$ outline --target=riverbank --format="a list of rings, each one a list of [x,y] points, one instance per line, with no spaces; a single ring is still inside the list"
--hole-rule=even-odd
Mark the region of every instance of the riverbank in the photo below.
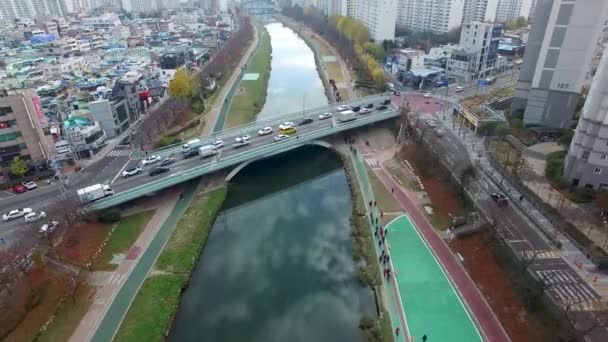
[[[272,48],[269,34],[265,27],[260,24],[256,24],[257,31],[259,34],[259,41],[255,51],[247,64],[247,68],[240,81],[238,81],[238,88],[232,98],[227,104],[229,107],[225,120],[223,128],[231,128],[255,121],[257,115],[264,105],[266,100],[268,84],[271,72]]]
[[[211,191],[197,193],[185,213],[178,222],[176,227],[137,294],[121,324],[113,341],[152,341],[163,340],[170,328],[172,320],[178,308],[182,292],[188,285],[190,274],[204,247],[214,221],[226,197],[227,189],[224,185]]]
[[[353,211],[350,220],[352,231],[353,257],[359,266],[359,279],[363,285],[366,285],[373,289],[378,310],[378,316],[376,319],[369,317],[361,317],[360,327],[363,331],[365,335],[366,341],[378,341],[374,338],[380,337],[383,342],[394,341],[393,332],[391,324],[390,316],[386,307],[386,301],[383,289],[379,266],[375,249],[375,243],[369,227],[369,223],[366,212],[366,204],[360,189],[353,163],[348,151],[349,145],[338,149],[345,169],[353,205]]]

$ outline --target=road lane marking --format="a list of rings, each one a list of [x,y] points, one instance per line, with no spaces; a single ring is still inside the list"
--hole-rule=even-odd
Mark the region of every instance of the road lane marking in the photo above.
[[[126,161],[124,165],[120,170],[114,177],[111,181],[110,184],[115,182],[116,180],[122,173],[128,165],[130,161]]]

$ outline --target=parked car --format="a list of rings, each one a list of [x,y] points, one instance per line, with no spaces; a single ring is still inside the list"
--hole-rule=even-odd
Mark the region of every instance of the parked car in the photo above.
[[[170,168],[161,166],[158,166],[149,171],[149,175],[151,176],[155,176],[170,171]]]
[[[323,113],[318,116],[319,121],[320,120],[324,120],[332,117],[334,115],[330,112],[325,112],[327,113]]]
[[[136,175],[142,172],[142,168],[140,167],[134,167],[124,170],[122,173],[122,177],[126,178],[132,176]]]
[[[455,92],[460,92],[464,91],[464,87],[460,86],[458,86],[455,88]]]
[[[26,188],[22,185],[21,184],[17,184],[13,186],[13,191],[18,194],[20,194],[26,192]]]
[[[41,227],[39,231],[39,234],[44,235],[51,233],[58,227],[59,223],[59,222],[54,220],[42,226]]]
[[[26,222],[33,222],[37,221],[42,218],[46,217],[46,213],[42,211],[37,213],[35,212],[28,213],[24,215],[24,218]]]
[[[268,126],[259,130],[258,133],[259,136],[263,136],[271,134],[273,132],[273,128],[269,126]]]
[[[280,134],[274,137],[274,141],[277,142],[284,140],[290,137],[289,135],[284,134]]]
[[[426,92],[423,94],[424,98],[431,98],[432,96],[432,94],[428,92]]]
[[[160,161],[161,161],[161,157],[156,155],[152,155],[142,160],[142,166],[146,166],[154,164]]]
[[[220,149],[224,147],[225,145],[223,140],[219,139],[211,143],[214,149]]]
[[[498,193],[491,193],[491,198],[496,202],[499,207],[504,207],[508,205],[508,201],[507,197],[502,194]]]
[[[309,118],[308,118],[301,120],[299,123],[300,126],[309,124],[313,123],[313,119]]]
[[[31,213],[34,211],[30,208],[24,208],[20,209],[15,209],[10,211],[2,216],[2,220],[5,221],[14,220],[12,219],[18,218],[25,215],[29,213]]]
[[[174,163],[175,163],[175,159],[172,157],[167,157],[158,165],[161,166],[165,166],[170,165]]]
[[[38,186],[35,182],[30,180],[31,181],[26,181],[22,182],[22,185],[28,190],[32,190],[38,187]]]

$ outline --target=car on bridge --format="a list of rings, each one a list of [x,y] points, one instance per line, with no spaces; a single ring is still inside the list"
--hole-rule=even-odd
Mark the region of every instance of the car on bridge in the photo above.
[[[132,167],[134,168],[127,169],[122,172],[122,177],[127,178],[138,174],[142,172],[142,168],[140,167]]]
[[[389,105],[391,104],[391,100],[389,99],[387,99],[383,101],[382,104],[383,105]]]
[[[337,110],[340,111],[350,110],[351,108],[351,107],[347,105],[344,105],[337,107]]]
[[[242,136],[235,138],[235,142],[233,143],[233,147],[236,148],[238,148],[249,145],[250,143],[250,137],[247,135],[243,135],[245,136]]]
[[[372,112],[372,110],[368,108],[362,108],[359,112],[359,114],[368,114]]]
[[[184,158],[184,159],[188,159],[192,157],[200,155],[198,149],[191,149],[183,152]]]
[[[41,211],[37,213],[35,212],[27,213],[25,216],[24,214],[24,218],[26,222],[34,222],[39,220],[42,218],[46,217],[46,213],[43,211]]]
[[[302,120],[299,122],[300,127],[301,126],[313,123],[314,120],[311,118],[307,118]]]
[[[220,149],[224,147],[225,145],[223,140],[219,139],[211,143],[214,149]]]
[[[167,166],[172,164],[175,163],[175,159],[172,157],[167,157],[158,165],[161,166]]]
[[[290,135],[284,134],[280,134],[276,136],[275,135],[274,140],[275,142],[279,142],[286,139],[290,138]]]
[[[359,112],[361,110],[361,106],[355,106],[350,109],[354,112]]]
[[[334,115],[330,112],[327,112],[320,114],[318,117],[319,120],[323,120],[331,118]]]
[[[284,122],[281,126],[280,124],[279,127],[283,126],[284,127],[295,127],[295,123],[290,121],[288,121]]]
[[[370,109],[374,108],[374,104],[373,103],[369,103],[369,104],[364,107]]]
[[[162,158],[161,157],[156,155],[152,155],[142,160],[142,166],[146,166],[154,164],[161,161]]]
[[[34,211],[30,208],[24,208],[22,209],[15,209],[10,211],[2,216],[2,220],[4,221],[8,221],[21,217]]]
[[[382,111],[387,109],[389,108],[385,105],[381,105],[377,107],[377,109],[378,111]]]
[[[160,174],[165,173],[170,171],[170,168],[166,167],[158,166],[149,171],[149,175],[151,176],[155,176]]]
[[[268,126],[259,130],[258,133],[259,136],[263,136],[271,134],[273,132],[273,128],[269,126]]]
[[[248,141],[250,140],[250,136],[248,135],[243,135],[235,138],[235,143],[244,142],[244,141]]]

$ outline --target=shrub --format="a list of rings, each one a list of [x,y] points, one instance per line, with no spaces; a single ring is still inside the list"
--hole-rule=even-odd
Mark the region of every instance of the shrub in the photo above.
[[[99,221],[105,223],[114,223],[120,221],[121,217],[121,215],[119,211],[115,210],[107,210],[99,213],[98,216]]]
[[[564,159],[565,159],[566,152],[562,151],[550,153],[547,156],[546,160],[545,175],[552,181],[559,184],[562,180]]]
[[[162,136],[158,143],[157,142],[157,147],[163,147],[179,143],[180,141],[181,140],[177,137],[173,136]]]

